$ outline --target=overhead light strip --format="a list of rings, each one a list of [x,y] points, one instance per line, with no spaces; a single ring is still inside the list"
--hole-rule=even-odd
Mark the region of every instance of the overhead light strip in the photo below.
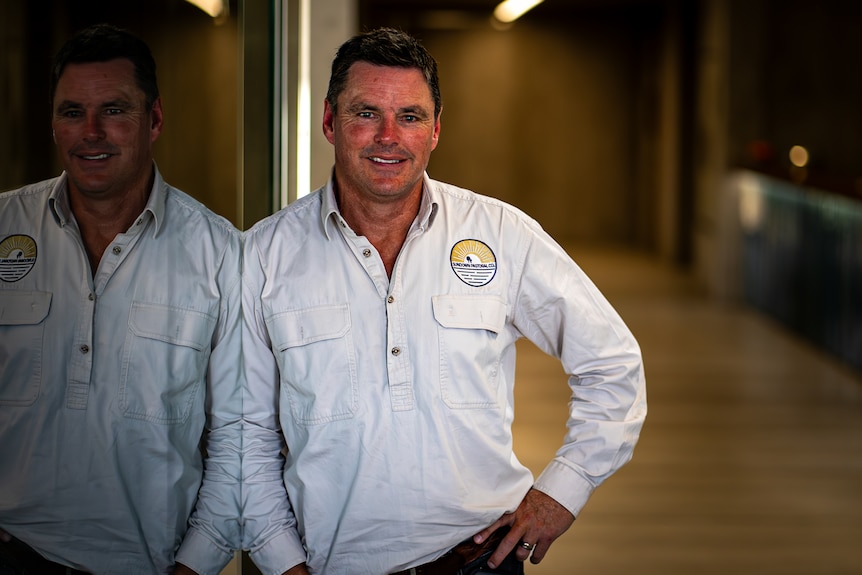
[[[222,15],[225,10],[224,0],[186,0],[190,3],[196,6],[205,12],[211,17],[216,18]]]
[[[509,23],[514,21],[544,0],[505,0],[496,7],[493,14],[496,19],[504,23]]]

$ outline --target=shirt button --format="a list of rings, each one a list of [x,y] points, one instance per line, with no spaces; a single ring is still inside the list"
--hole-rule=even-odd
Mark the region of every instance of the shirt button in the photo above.
[[[142,219],[138,219],[136,222],[136,226],[138,226],[142,225]]]
[[[401,353],[401,351],[399,347],[393,347],[391,351],[392,355],[397,356]]]
[[[363,256],[367,258],[371,256],[371,250],[367,248],[363,250]]]
[[[89,346],[85,344],[80,346],[80,350],[82,354],[87,354],[89,351]]]
[[[114,246],[112,250],[113,254],[118,255],[120,254],[122,250],[120,246]]]
[[[387,299],[387,302],[391,304],[392,303],[394,302],[395,298],[391,295],[389,295]]]
[[[93,293],[89,293],[88,296],[89,301],[94,301],[95,299],[95,295]]]

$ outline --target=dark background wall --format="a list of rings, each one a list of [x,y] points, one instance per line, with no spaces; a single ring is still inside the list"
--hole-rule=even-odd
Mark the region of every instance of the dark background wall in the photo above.
[[[561,241],[611,242],[655,247],[654,207],[649,198],[657,185],[639,158],[654,155],[639,138],[646,131],[654,141],[659,127],[653,116],[659,86],[643,70],[655,70],[662,8],[622,10],[586,8],[561,10],[548,0],[504,32],[493,27],[488,19],[494,3],[458,3],[421,10],[394,2],[366,2],[362,13],[364,29],[384,24],[406,29],[420,37],[438,61],[444,102],[440,145],[432,156],[429,172],[434,177],[513,203],[538,219],[547,230]]]
[[[182,0],[125,0],[121,2],[102,0],[4,0],[0,7],[0,106],[4,111],[0,132],[0,191],[57,175],[61,171],[50,135],[51,110],[48,101],[48,82],[51,59],[66,38],[80,28],[93,23],[108,22],[127,28],[146,40],[154,54],[165,116],[165,129],[155,145],[156,162],[168,182],[201,200],[218,213],[237,223],[239,201],[237,175],[238,126],[237,113],[238,43],[236,11],[219,24],[203,12]]]
[[[862,3],[833,0],[547,0],[505,31],[493,29],[488,18],[496,0],[363,0],[359,2],[360,28],[383,24],[396,25],[418,34],[440,61],[444,105],[442,138],[430,167],[432,176],[510,201],[535,217],[561,241],[610,242],[633,246],[694,268],[710,266],[720,230],[721,181],[731,167],[745,165],[790,178],[787,149],[796,143],[809,147],[813,157],[805,182],[857,196],[862,166],[862,80],[857,30],[862,29]],[[254,188],[267,186],[268,133],[265,123],[242,122],[268,106],[267,37],[244,30],[240,19],[252,9],[265,31],[272,4],[266,0],[234,0],[228,20],[220,25],[183,0],[6,0],[0,4],[0,168],[0,190],[56,175],[59,170],[50,136],[46,80],[51,56],[70,33],[85,24],[106,20],[131,28],[150,43],[158,61],[167,127],[156,145],[156,159],[167,179],[242,226],[243,182],[249,182],[249,166],[259,160]],[[272,205],[256,206],[245,206],[246,212],[264,216]],[[251,68],[256,66],[254,90],[248,89]],[[239,62],[252,48],[260,57]]]
[[[788,151],[792,145],[805,145],[813,155],[803,183],[857,195],[862,159],[860,48],[855,33],[862,25],[862,3],[826,0],[546,0],[506,31],[494,30],[487,20],[495,0],[418,0],[408,3],[391,0],[363,0],[362,27],[390,24],[418,34],[439,59],[444,97],[443,132],[431,164],[432,175],[505,199],[527,210],[560,240],[625,243],[686,265],[708,268],[716,253],[720,224],[722,180],[732,167],[748,166],[790,179]]]

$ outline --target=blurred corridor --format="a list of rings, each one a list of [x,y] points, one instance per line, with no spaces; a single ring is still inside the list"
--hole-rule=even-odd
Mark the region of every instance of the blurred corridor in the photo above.
[[[429,170],[432,177],[508,201],[535,217],[558,241],[572,242],[570,252],[619,311],[642,344],[651,410],[633,460],[597,491],[580,518],[528,575],[855,575],[862,573],[862,373],[752,307],[715,298],[716,292],[738,303],[753,292],[760,302],[793,311],[787,323],[852,334],[847,349],[862,366],[862,172],[862,77],[858,73],[862,2],[825,0],[548,0],[506,31],[492,28],[488,19],[495,0],[228,0],[228,16],[216,21],[183,0],[4,0],[0,7],[0,103],[8,112],[0,134],[0,191],[59,174],[46,106],[46,78],[51,56],[68,34],[89,22],[107,21],[133,29],[152,45],[158,64],[167,125],[155,149],[160,170],[170,181],[243,229],[326,180],[332,165],[331,147],[318,128],[330,62],[336,46],[354,32],[377,25],[396,25],[419,35],[439,60],[445,104],[442,136]],[[525,342],[518,358],[516,451],[524,463],[539,474],[562,440],[569,392],[559,365]],[[793,207],[732,195],[727,176],[741,169],[767,174],[810,201],[823,189],[829,209],[812,216],[793,195]],[[308,6],[308,78],[300,78],[299,6]],[[297,110],[300,79],[312,85],[307,137]],[[807,167],[791,164],[787,151],[802,144],[813,154]],[[835,197],[852,203],[855,212],[836,225]],[[232,564],[224,573],[252,575],[254,568]],[[296,176],[308,170],[308,186]]]
[[[528,573],[555,575],[640,575],[713,574],[848,575],[862,573],[862,377],[752,310],[721,305],[703,295],[685,275],[632,252],[574,246],[569,251],[619,311],[642,344],[651,409],[632,462],[598,489],[578,521],[558,540],[540,566],[528,566]],[[568,391],[559,365],[528,343],[519,350],[515,447],[520,459],[538,474],[562,440]]]

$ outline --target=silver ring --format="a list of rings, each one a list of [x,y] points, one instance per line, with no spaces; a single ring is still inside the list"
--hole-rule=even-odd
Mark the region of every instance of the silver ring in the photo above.
[[[536,544],[531,544],[524,541],[523,540],[520,544],[521,547],[526,550],[531,551],[535,548]]]

